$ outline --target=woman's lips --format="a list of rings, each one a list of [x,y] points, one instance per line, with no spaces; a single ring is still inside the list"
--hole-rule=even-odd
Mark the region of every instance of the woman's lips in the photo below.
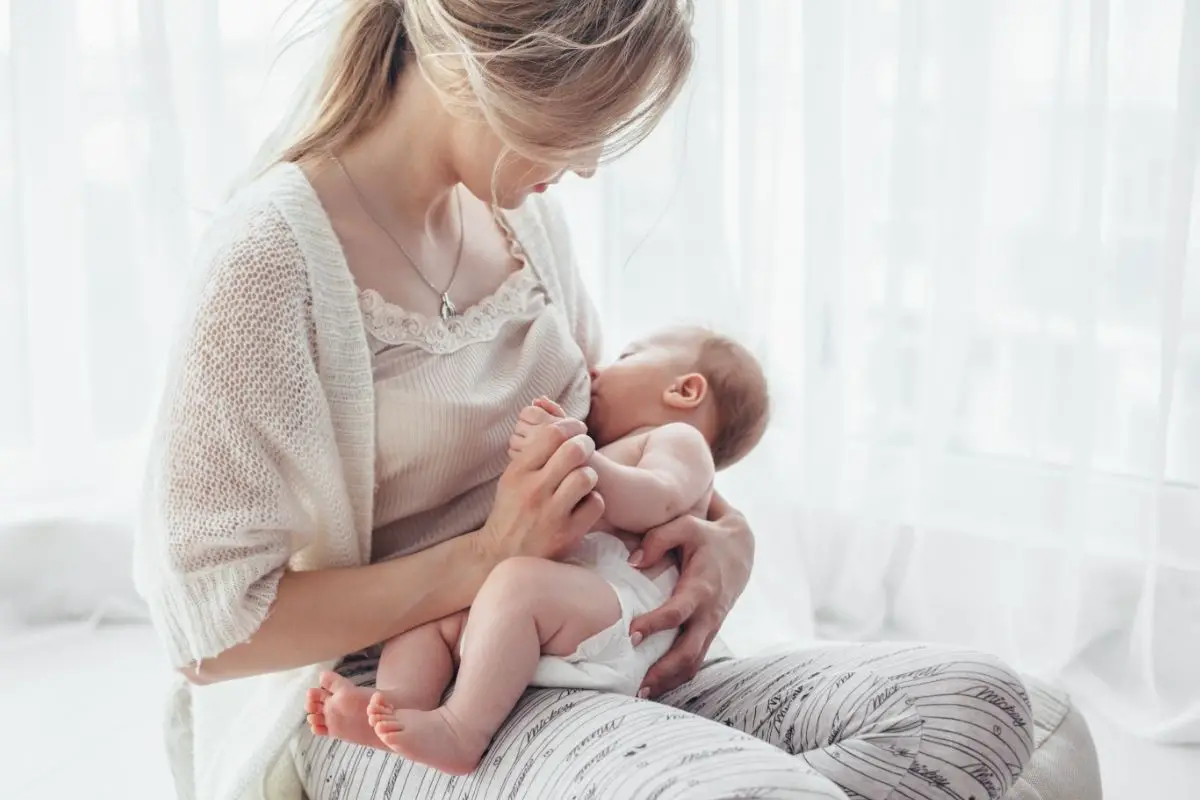
[[[538,183],[533,188],[534,192],[543,193],[548,189],[548,184],[544,183]]]

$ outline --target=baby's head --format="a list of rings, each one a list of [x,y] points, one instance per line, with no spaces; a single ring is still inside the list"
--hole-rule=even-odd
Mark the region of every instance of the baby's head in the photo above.
[[[769,397],[763,370],[750,352],[735,341],[703,329],[689,327],[666,330],[629,346],[617,361],[592,372],[592,400],[588,421],[589,433],[601,447],[638,430],[678,422],[690,423],[702,432],[710,444],[718,470],[743,458],[761,439],[769,418]]]

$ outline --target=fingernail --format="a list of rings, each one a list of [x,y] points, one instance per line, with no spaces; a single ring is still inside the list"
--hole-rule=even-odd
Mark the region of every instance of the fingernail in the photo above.
[[[648,687],[641,687],[637,694],[638,698],[642,699],[646,699],[650,696],[650,691]]]
[[[641,632],[634,632],[631,636],[631,642],[634,647],[638,646],[642,641],[644,637]]]
[[[644,557],[644,550],[638,549],[633,552],[629,557],[628,562],[632,566],[636,567],[641,564]]]

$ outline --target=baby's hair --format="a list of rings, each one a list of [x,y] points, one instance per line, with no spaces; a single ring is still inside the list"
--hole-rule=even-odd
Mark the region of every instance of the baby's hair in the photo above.
[[[717,418],[717,433],[711,445],[715,466],[719,470],[735,464],[747,455],[762,439],[770,419],[770,403],[768,387],[764,372],[758,361],[748,349],[731,338],[705,329],[695,329],[702,335],[695,370],[706,378],[715,405]]]

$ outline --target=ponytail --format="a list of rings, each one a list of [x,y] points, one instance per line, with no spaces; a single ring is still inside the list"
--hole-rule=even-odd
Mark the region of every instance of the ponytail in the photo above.
[[[340,150],[376,125],[388,110],[404,67],[408,45],[405,29],[402,0],[349,0],[350,11],[341,28],[317,96],[316,113],[305,125],[296,141],[283,152],[281,161],[296,162],[315,154]]]

